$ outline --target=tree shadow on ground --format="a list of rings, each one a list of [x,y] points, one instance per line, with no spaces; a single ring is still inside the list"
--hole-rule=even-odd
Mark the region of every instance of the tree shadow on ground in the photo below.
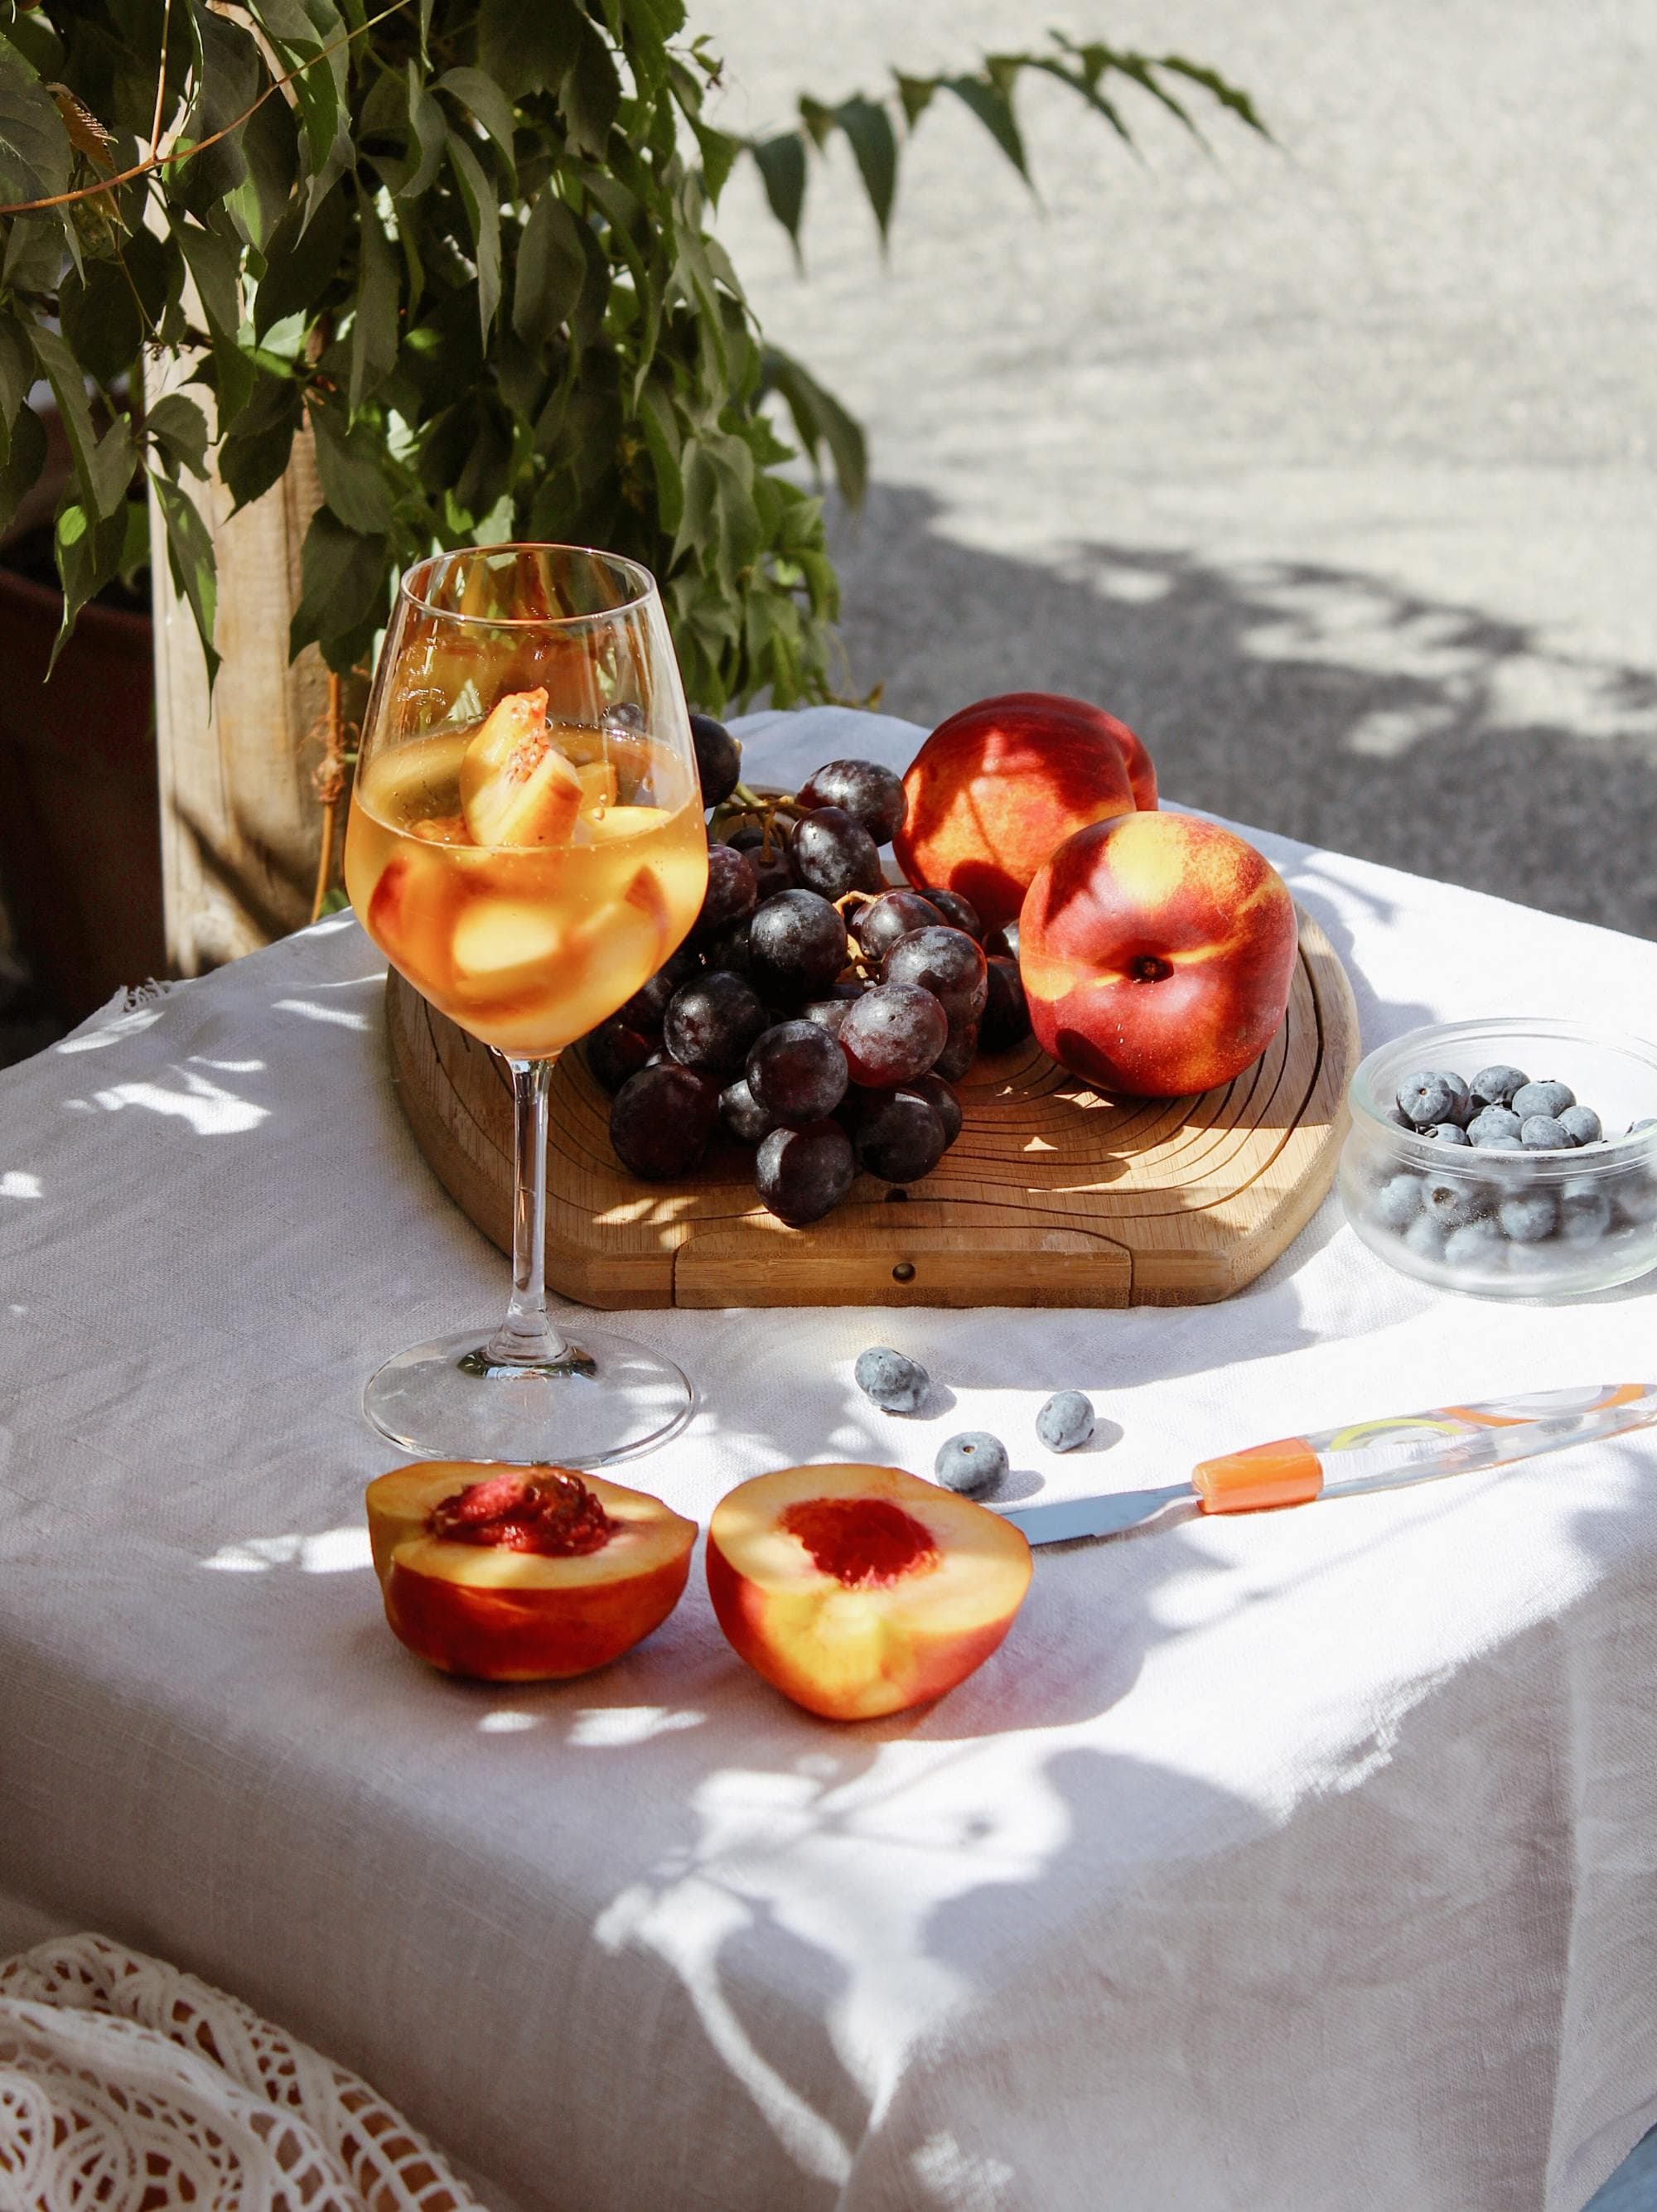
[[[980,550],[943,534],[940,502],[919,489],[877,488],[861,518],[837,517],[832,538],[843,578],[845,638],[858,685],[883,683],[882,708],[929,724],[976,696],[1033,687],[1096,698],[1146,736],[1171,797],[1302,840],[1644,936],[1657,936],[1657,677],[1648,669],[1562,653],[1534,627],[1400,590],[1377,576],[1308,561],[1219,564],[1187,552],[1092,540],[1046,563]]]

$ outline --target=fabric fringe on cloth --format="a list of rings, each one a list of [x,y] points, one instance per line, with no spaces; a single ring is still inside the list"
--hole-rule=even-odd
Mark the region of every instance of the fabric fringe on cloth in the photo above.
[[[9,2212],[483,2212],[436,2152],[365,2082],[260,2017],[246,2004],[161,1961],[86,1933],[43,1943],[0,1966],[0,2208]]]

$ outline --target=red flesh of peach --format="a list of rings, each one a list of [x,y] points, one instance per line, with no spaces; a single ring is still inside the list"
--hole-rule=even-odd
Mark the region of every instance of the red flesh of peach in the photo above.
[[[367,1502],[373,1557],[390,1626],[409,1650],[445,1672],[496,1681],[547,1680],[584,1674],[622,1655],[666,1620],[684,1589],[697,1527],[652,1497],[593,1477],[552,1468],[509,1468],[458,1462],[431,1462],[391,1471],[368,1486]]]
[[[801,1467],[754,1479],[726,1495],[712,1516],[706,1556],[709,1591],[719,1624],[737,1655],[792,1701],[825,1717],[850,1720],[882,1717],[938,1698],[970,1674],[1000,1644],[1028,1588],[1031,1569],[1029,1547],[1021,1533],[987,1509],[899,1470],[867,1465]]]

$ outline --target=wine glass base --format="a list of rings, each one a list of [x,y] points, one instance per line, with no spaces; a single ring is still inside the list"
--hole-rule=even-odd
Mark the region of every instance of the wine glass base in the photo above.
[[[363,1412],[375,1430],[405,1452],[429,1458],[556,1465],[574,1469],[608,1466],[652,1449],[684,1429],[695,1410],[695,1389],[677,1365],[630,1339],[581,1324],[575,1328],[566,1359],[519,1369],[489,1360],[484,1350],[495,1331],[487,1327],[433,1340],[401,1352],[374,1372],[364,1390]]]

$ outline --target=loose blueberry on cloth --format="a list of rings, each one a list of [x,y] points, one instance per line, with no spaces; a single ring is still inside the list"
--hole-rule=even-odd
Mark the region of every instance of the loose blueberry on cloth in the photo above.
[[[874,1404],[889,1412],[913,1413],[920,1409],[929,1388],[930,1379],[925,1367],[891,1347],[877,1346],[866,1349],[859,1356],[854,1367],[854,1381]]]
[[[1000,1440],[986,1431],[962,1432],[946,1440],[939,1448],[933,1469],[939,1484],[955,1492],[974,1492],[991,1488],[1007,1474],[1009,1463],[1006,1450]]]
[[[1049,1449],[1062,1453],[1077,1449],[1091,1437],[1095,1424],[1095,1409],[1085,1393],[1068,1389],[1051,1395],[1039,1410],[1035,1420],[1036,1435]]]

